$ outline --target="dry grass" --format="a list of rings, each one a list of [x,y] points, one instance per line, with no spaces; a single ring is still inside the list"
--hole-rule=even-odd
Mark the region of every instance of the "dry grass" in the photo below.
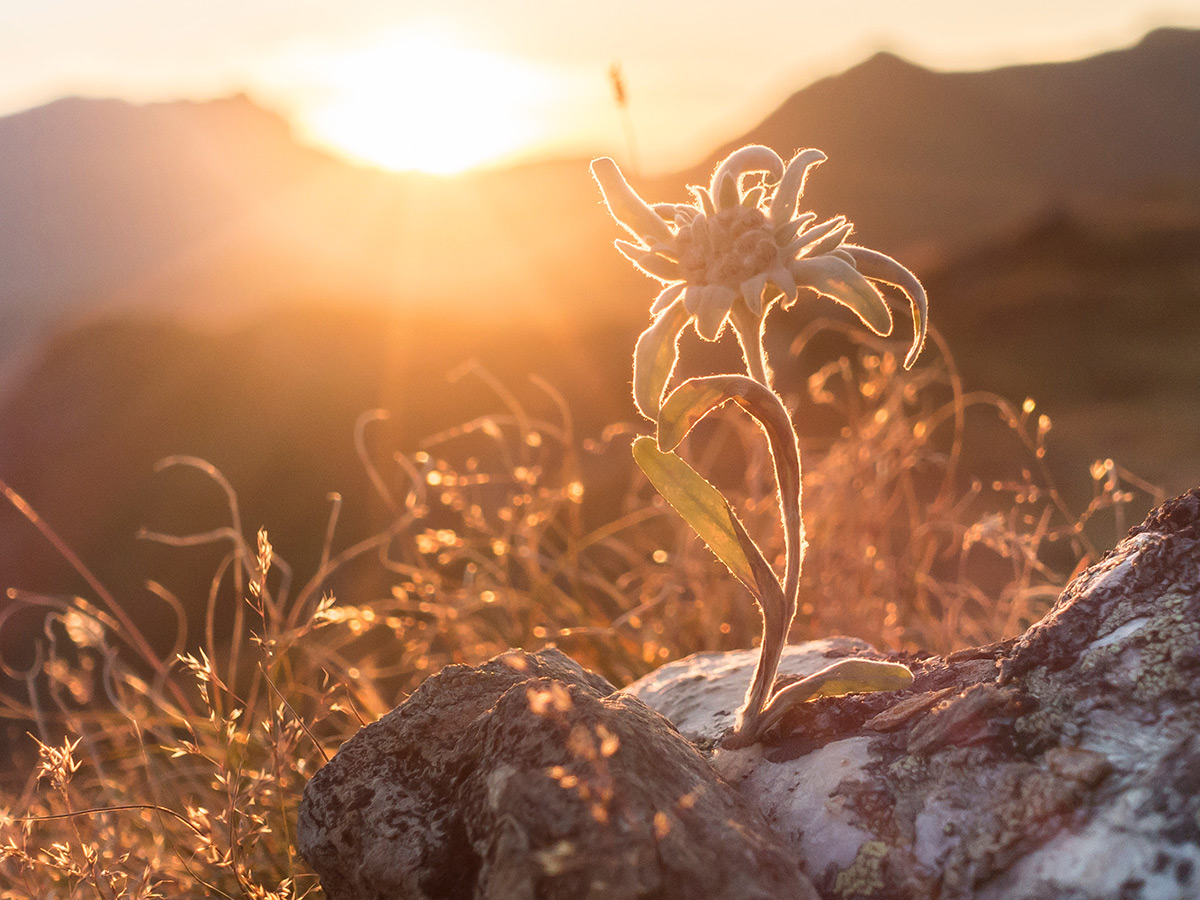
[[[0,882],[12,898],[221,896],[258,898],[318,896],[321,890],[295,851],[294,816],[304,782],[361,724],[386,712],[430,674],[450,663],[477,663],[511,646],[555,644],[619,684],[691,651],[751,646],[759,634],[759,617],[748,597],[642,481],[628,456],[629,428],[615,428],[598,440],[577,442],[567,405],[545,384],[530,390],[541,416],[478,370],[497,395],[500,412],[429,439],[421,450],[381,459],[367,448],[374,412],[362,417],[356,439],[365,468],[390,516],[388,526],[369,539],[341,548],[336,523],[340,501],[333,497],[325,550],[303,584],[273,552],[266,531],[245,532],[232,486],[203,461],[178,457],[163,464],[199,467],[228,492],[229,520],[205,534],[146,537],[182,547],[211,543],[228,549],[209,591],[208,627],[200,646],[158,653],[93,578],[94,597],[39,597],[12,591],[13,605],[45,610],[45,638],[30,669],[8,672],[26,691],[3,699],[3,715],[31,723],[37,754],[0,792]],[[846,354],[820,369],[793,403],[834,425],[805,446],[805,515],[810,543],[793,641],[846,632],[892,648],[947,650],[1013,634],[1041,615],[1075,568],[1092,561],[1123,528],[1121,513],[1146,488],[1108,462],[1093,468],[1094,498],[1079,514],[1069,511],[1044,462],[1049,421],[1029,402],[1018,408],[995,396],[964,393],[951,361],[934,336],[938,356],[906,375],[886,347],[858,338]],[[781,550],[769,463],[755,430],[731,414],[690,440],[687,452],[703,472],[715,470],[752,530],[775,554]],[[587,529],[580,454],[608,455],[626,487],[615,521]],[[996,448],[1010,472],[988,477],[968,471],[973,441]],[[374,574],[353,597],[326,594],[331,577],[368,564]],[[84,568],[63,546],[65,562]]]

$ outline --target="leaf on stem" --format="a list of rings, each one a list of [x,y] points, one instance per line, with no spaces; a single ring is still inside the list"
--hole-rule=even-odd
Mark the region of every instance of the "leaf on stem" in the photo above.
[[[855,693],[904,690],[914,682],[912,672],[902,664],[863,658],[842,659],[815,673],[776,692],[766,706],[758,725],[758,733],[762,734],[778,723],[792,707],[815,698]]]
[[[764,595],[778,594],[780,590],[778,582],[757,546],[720,492],[676,454],[659,450],[653,437],[643,436],[635,440],[632,447],[634,458],[654,487],[706,543],[710,549],[755,595],[761,604]]]
[[[798,448],[790,416],[775,392],[751,378],[738,375],[720,375],[689,379],[673,391],[662,406],[658,418],[659,425],[658,440],[660,449],[673,450],[702,418],[726,402],[734,401],[754,418],[766,432],[775,464],[777,482],[782,503],[782,510],[787,537],[802,555],[802,526],[799,521],[800,467]]]

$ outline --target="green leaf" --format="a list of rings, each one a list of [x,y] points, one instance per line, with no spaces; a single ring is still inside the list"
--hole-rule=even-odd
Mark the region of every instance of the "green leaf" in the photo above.
[[[772,590],[777,594],[780,589],[773,573],[740,521],[720,492],[676,454],[660,451],[653,437],[641,436],[635,440],[632,447],[634,458],[652,484],[667,501],[688,523],[732,573],[755,594],[761,604],[763,595]]]
[[[734,401],[753,417],[766,432],[778,465],[791,462],[798,454],[791,418],[776,393],[757,381],[742,375],[717,375],[689,379],[673,391],[661,406],[658,416],[658,442],[661,449],[674,450],[698,421],[726,402]]]
[[[801,475],[798,447],[790,416],[776,393],[755,380],[740,375],[722,375],[689,379],[671,393],[659,412],[658,445],[663,450],[674,450],[697,422],[726,402],[734,401],[753,417],[766,433],[774,462],[785,536],[789,550],[789,570],[785,592],[793,591],[803,553],[803,530],[800,507]]]
[[[638,339],[634,355],[633,378],[633,391],[635,403],[640,413],[652,421],[656,420],[662,403],[662,396],[679,357],[678,344],[679,336],[690,317],[681,297],[660,313]]]
[[[757,733],[762,734],[778,723],[788,710],[799,704],[815,698],[855,693],[904,690],[914,682],[912,672],[902,664],[863,658],[842,659],[816,673],[786,687],[775,693],[765,708],[758,724]]]

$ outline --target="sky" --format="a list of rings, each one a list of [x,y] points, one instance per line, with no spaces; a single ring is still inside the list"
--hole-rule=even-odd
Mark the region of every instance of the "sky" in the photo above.
[[[704,157],[716,144],[753,125],[795,90],[886,49],[938,70],[980,69],[1015,63],[1065,60],[1127,45],[1160,24],[1200,28],[1200,0],[853,0],[837,4],[807,0],[609,0],[603,4],[557,0],[444,0],[435,8],[424,0],[44,0],[0,0],[0,116],[68,95],[118,97],[138,102],[211,98],[242,92],[291,118],[299,135],[357,160],[390,168],[449,172],[547,155],[614,153],[649,173],[669,170]],[[629,105],[618,108],[609,75],[614,62],[620,67]]]

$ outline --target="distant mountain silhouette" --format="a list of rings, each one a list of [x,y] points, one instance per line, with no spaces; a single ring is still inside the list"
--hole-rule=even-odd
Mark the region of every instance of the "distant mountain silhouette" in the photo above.
[[[119,101],[69,99],[0,120],[0,362],[30,336],[70,313],[117,306],[225,312],[260,308],[277,300],[347,298],[476,316],[517,314],[568,322],[580,316],[624,319],[643,314],[635,298],[652,289],[606,246],[617,229],[606,219],[583,160],[528,165],[452,179],[392,174],[351,165],[297,143],[284,120],[241,96],[224,101],[133,106]],[[782,151],[817,145],[831,157],[810,182],[807,201],[822,214],[846,213],[864,243],[897,253],[922,267],[1063,205],[1107,206],[1117,216],[1148,202],[1200,207],[1200,32],[1164,28],[1133,47],[1074,62],[1012,67],[976,73],[934,73],[885,52],[798,92],[758,126],[713,154],[713,160],[746,141],[763,142]],[[675,197],[685,180],[704,181],[709,166],[640,185],[652,199]]]
[[[353,165],[298,144],[285,121],[242,96],[227,100],[134,106],[121,101],[70,99],[0,119],[0,355],[0,367],[8,354],[65,318],[113,308],[198,312],[211,317],[256,312],[281,300],[349,300],[418,309],[440,308],[497,319],[519,314],[567,321],[582,308],[612,316],[610,282],[639,282],[608,250],[608,223],[584,161],[553,163],[451,179],[389,173]]]
[[[806,201],[823,214],[846,213],[865,243],[898,253],[923,244],[943,254],[1035,218],[1048,207],[1077,202],[1125,207],[1168,196],[1176,202],[1200,206],[1200,30],[1162,29],[1149,33],[1135,46],[1072,62],[1008,67],[983,72],[934,73],[888,53],[879,53],[862,64],[797,92],[759,125],[718,150],[691,177],[700,178],[723,155],[745,142],[763,143],[785,153],[805,147],[820,147],[830,158],[808,183]]]

